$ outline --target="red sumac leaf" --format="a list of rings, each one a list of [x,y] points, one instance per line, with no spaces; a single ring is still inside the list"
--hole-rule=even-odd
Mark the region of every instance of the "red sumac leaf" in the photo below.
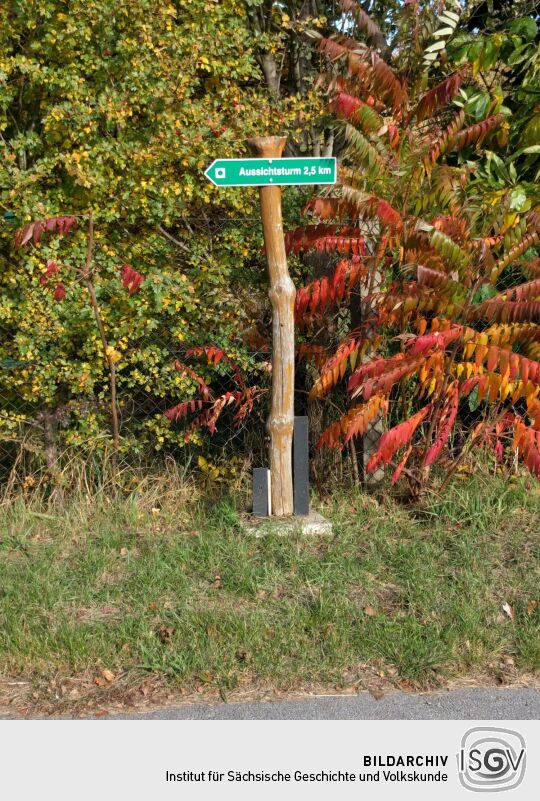
[[[182,402],[164,412],[165,416],[173,422],[175,422],[185,417],[189,411],[193,412],[202,409],[203,405],[203,401],[199,399],[187,401]]]
[[[460,72],[456,72],[449,76],[439,84],[424,94],[424,95],[409,116],[409,120],[416,117],[417,124],[431,116],[438,109],[449,104],[458,93],[462,82],[462,76]]]
[[[207,362],[215,366],[222,360],[226,361],[230,365],[233,370],[236,382],[241,388],[245,388],[245,383],[239,365],[232,359],[220,348],[214,345],[206,345],[206,346],[190,348],[186,353],[186,357],[195,356],[199,357],[206,356]]]
[[[123,287],[129,290],[129,294],[132,295],[138,292],[144,280],[144,276],[135,270],[128,264],[123,264],[121,268],[121,275],[123,283]]]
[[[375,454],[371,457],[366,466],[366,471],[371,472],[378,468],[381,464],[387,465],[392,459],[394,453],[402,447],[408,444],[416,430],[431,410],[432,406],[430,403],[410,418],[386,432],[381,437],[378,448]]]
[[[406,450],[400,462],[397,466],[392,475],[391,482],[393,484],[397,483],[405,467],[413,447],[411,443]]]
[[[437,460],[441,453],[445,444],[449,437],[453,427],[457,415],[459,402],[459,391],[457,383],[450,391],[439,415],[437,436],[434,443],[428,449],[426,453],[425,465],[430,466]]]
[[[20,249],[31,241],[34,244],[38,244],[44,231],[52,232],[56,230],[59,235],[64,235],[72,228],[77,228],[77,219],[73,216],[63,216],[59,217],[53,217],[34,221],[27,224],[17,231],[14,242],[16,249]]]

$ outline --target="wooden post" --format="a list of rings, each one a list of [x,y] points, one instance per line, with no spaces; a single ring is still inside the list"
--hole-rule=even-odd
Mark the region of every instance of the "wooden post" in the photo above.
[[[272,388],[271,412],[267,424],[270,440],[270,460],[272,513],[277,516],[293,515],[292,445],[294,418],[294,312],[295,288],[288,271],[283,230],[281,206],[281,188],[277,186],[264,186],[259,189],[263,230],[270,282],[269,296],[273,311]],[[257,157],[273,159],[282,157],[287,137],[257,137],[249,140],[248,144]]]

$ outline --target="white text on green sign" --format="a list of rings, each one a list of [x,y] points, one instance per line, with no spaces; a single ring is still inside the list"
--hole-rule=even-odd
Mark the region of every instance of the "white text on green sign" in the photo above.
[[[252,186],[285,185],[332,184],[336,183],[337,175],[336,157],[323,158],[307,157],[305,158],[286,158],[220,159],[213,162],[205,172],[205,176],[217,186]]]

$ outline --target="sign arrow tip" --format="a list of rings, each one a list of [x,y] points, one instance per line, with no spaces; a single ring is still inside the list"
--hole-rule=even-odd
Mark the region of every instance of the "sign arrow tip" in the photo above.
[[[215,185],[217,186],[217,184],[213,176],[213,169],[216,163],[215,159],[207,168],[204,173],[205,177],[211,182]]]

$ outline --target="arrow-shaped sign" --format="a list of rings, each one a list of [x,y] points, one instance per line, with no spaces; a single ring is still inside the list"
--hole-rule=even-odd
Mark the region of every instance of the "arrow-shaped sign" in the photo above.
[[[227,187],[236,186],[247,186],[332,184],[336,183],[337,175],[336,157],[323,158],[307,157],[305,158],[289,158],[269,159],[263,158],[223,159],[215,160],[207,169],[204,174],[214,185]]]

